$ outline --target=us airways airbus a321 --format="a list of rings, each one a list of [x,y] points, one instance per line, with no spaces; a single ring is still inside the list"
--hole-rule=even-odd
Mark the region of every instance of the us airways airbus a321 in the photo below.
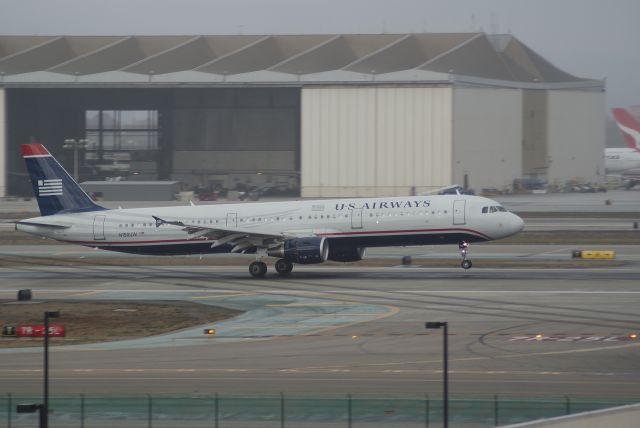
[[[366,247],[404,246],[442,244],[459,244],[462,256],[461,268],[470,269],[473,263],[467,256],[467,243],[500,239],[520,232],[524,226],[522,219],[491,199],[466,195],[440,195],[401,197],[315,200],[128,209],[105,209],[94,202],[41,144],[24,144],[21,148],[42,216],[16,222],[16,229],[39,236],[100,249],[147,255],[175,255],[217,253],[253,253],[257,259],[249,265],[250,275],[261,278],[267,273],[266,257],[276,257],[274,268],[279,275],[291,274],[294,264],[317,264],[329,260],[347,262],[362,260]]]

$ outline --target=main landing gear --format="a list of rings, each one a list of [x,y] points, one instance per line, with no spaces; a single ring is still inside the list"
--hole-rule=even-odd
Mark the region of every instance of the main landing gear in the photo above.
[[[256,278],[259,278],[264,277],[267,271],[267,264],[259,260],[256,261],[252,262],[249,266],[249,271],[252,276]]]
[[[256,278],[260,278],[264,277],[267,271],[267,264],[259,260],[252,262],[249,266],[249,272],[252,276]],[[293,264],[289,261],[285,259],[279,259],[275,264],[275,269],[277,273],[283,276],[287,275],[291,272],[293,268]]]
[[[275,264],[275,268],[278,274],[283,275],[287,275],[291,272],[293,268],[293,264],[289,261],[285,259],[279,259]]]
[[[469,244],[465,241],[460,241],[459,246],[460,251],[462,258],[461,267],[466,270],[470,269],[472,266],[472,261],[468,259],[468,250]]]

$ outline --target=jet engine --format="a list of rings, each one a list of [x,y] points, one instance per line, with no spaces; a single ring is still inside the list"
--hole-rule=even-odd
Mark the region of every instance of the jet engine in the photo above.
[[[280,257],[294,263],[305,264],[315,264],[324,262],[328,259],[329,251],[329,244],[325,237],[311,237],[307,238],[302,238],[286,240],[279,246],[268,250],[267,255],[274,257]]]
[[[359,261],[363,259],[365,252],[366,248],[362,247],[348,247],[344,248],[331,248],[329,252],[328,259],[333,261],[346,262],[350,262]]]

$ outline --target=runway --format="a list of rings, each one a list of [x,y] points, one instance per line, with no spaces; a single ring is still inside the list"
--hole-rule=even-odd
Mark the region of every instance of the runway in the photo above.
[[[56,299],[119,299],[188,300],[243,309],[246,314],[213,326],[218,332],[214,337],[203,337],[202,326],[158,337],[123,342],[55,348],[51,354],[52,393],[184,393],[241,392],[376,393],[437,394],[441,390],[442,332],[423,328],[426,321],[448,321],[451,394],[559,395],[640,398],[640,343],[628,335],[639,331],[640,269],[634,262],[625,268],[599,269],[474,269],[467,271],[418,267],[357,268],[298,267],[292,276],[284,279],[271,275],[262,281],[247,278],[246,267],[173,266],[108,267],[89,264],[81,267],[10,267],[0,269],[0,299],[14,299],[16,289],[31,288],[36,300],[47,300],[53,308]],[[42,356],[40,350],[0,351],[0,392],[37,392],[41,390]]]

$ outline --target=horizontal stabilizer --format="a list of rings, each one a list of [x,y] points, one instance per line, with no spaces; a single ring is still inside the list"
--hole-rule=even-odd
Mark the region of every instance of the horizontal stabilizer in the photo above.
[[[54,229],[67,229],[71,227],[66,225],[61,225],[44,223],[25,221],[19,221],[15,223],[17,224],[15,225],[25,225],[41,227],[49,228]]]

